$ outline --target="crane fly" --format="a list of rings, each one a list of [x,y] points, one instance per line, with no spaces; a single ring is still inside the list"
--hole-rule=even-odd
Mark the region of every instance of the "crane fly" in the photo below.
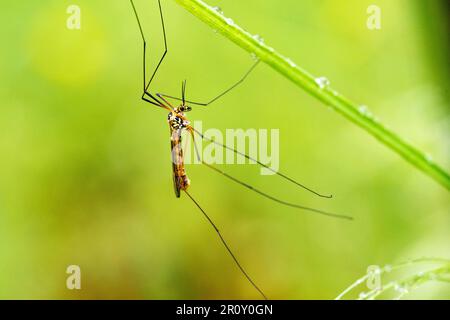
[[[181,192],[184,192],[201,212],[213,228],[238,268],[248,281],[260,294],[265,300],[267,298],[263,291],[258,287],[240,263],[215,224],[210,217],[195,198],[187,191],[190,185],[190,181],[187,175],[184,160],[182,144],[182,133],[187,132],[190,136],[193,142],[196,157],[200,163],[229,179],[255,192],[264,197],[281,204],[299,209],[332,217],[351,220],[351,217],[332,213],[289,202],[279,199],[252,186],[236,178],[208,163],[202,160],[195,140],[196,136],[201,139],[232,151],[236,154],[244,157],[273,172],[282,178],[320,197],[327,198],[331,198],[331,195],[323,195],[287,176],[281,172],[277,171],[244,153],[216,141],[205,136],[194,128],[186,117],[186,113],[192,110],[192,105],[201,106],[208,106],[229,92],[245,80],[258,64],[259,60],[256,61],[240,80],[212,99],[207,102],[200,102],[190,101],[186,99],[186,81],[182,81],[181,92],[181,97],[178,97],[160,93],[152,94],[149,90],[150,85],[159,69],[168,51],[166,33],[162,9],[160,0],[158,0],[158,4],[163,35],[164,43],[164,51],[150,78],[147,83],[146,70],[146,54],[147,44],[139,17],[135,6],[133,0],[130,0],[134,14],[136,18],[143,44],[143,92],[141,98],[142,100],[165,110],[169,112],[167,120],[169,125],[171,144],[172,164],[174,191],[177,198],[181,197]],[[168,99],[174,100],[181,103],[175,106]]]

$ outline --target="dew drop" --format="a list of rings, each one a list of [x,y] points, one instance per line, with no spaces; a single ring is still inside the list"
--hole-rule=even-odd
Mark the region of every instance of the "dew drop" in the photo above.
[[[433,162],[433,157],[429,154],[425,154],[425,158],[427,162]]]
[[[366,105],[360,105],[358,109],[360,113],[361,114],[366,117],[369,118],[373,118],[373,116],[369,109]]]
[[[211,7],[212,9],[221,15],[223,15],[223,13],[222,9],[218,6],[215,6]]]
[[[226,18],[225,20],[228,25],[233,26],[234,24],[234,23],[233,19],[229,18]]]
[[[397,282],[394,286],[394,290],[402,294],[405,294],[409,292],[408,288],[400,285]]]
[[[265,43],[264,42],[263,36],[262,38],[260,35],[256,34],[252,36],[253,38],[261,44]]]
[[[257,55],[253,52],[251,54],[251,58],[255,61],[259,60],[258,59]]]
[[[360,107],[359,105],[358,111],[359,109],[360,113],[367,113],[368,110],[367,107],[368,106],[362,105]]]
[[[316,84],[318,85],[320,89],[324,89],[326,87],[330,85],[330,81],[325,77],[319,77],[315,79]]]
[[[340,94],[336,91],[335,90],[331,90],[331,92],[334,96],[338,97],[339,95]]]
[[[359,295],[359,299],[365,299],[367,296],[368,295],[364,292],[361,292]]]

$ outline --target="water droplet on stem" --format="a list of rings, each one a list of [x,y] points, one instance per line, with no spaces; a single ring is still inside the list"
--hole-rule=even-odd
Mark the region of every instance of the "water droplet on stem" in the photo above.
[[[325,77],[319,77],[315,79],[316,84],[318,85],[320,89],[324,89],[326,87],[330,85],[330,81]]]
[[[256,34],[252,36],[253,38],[261,44],[265,43],[264,42],[264,40],[260,35]]]
[[[222,9],[218,6],[215,6],[211,7],[213,10],[222,15],[223,15],[223,13]]]

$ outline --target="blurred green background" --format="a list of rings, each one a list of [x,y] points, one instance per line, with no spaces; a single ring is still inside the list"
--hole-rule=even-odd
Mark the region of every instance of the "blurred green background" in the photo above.
[[[257,292],[244,279],[197,208],[185,196],[176,200],[173,192],[168,129],[165,112],[140,100],[142,81],[142,44],[129,1],[43,1],[4,2],[0,15],[1,48],[0,53],[0,298],[41,299],[137,298],[142,299],[259,298]],[[242,86],[207,108],[198,108],[189,114],[190,120],[203,120],[203,128],[280,128],[281,171],[336,198],[321,200],[274,177],[261,177],[256,165],[222,166],[229,172],[283,199],[354,216],[354,222],[335,220],[284,207],[263,198],[198,165],[188,166],[192,193],[213,218],[247,270],[271,299],[333,299],[372,265],[383,265],[423,256],[450,257],[449,192],[372,138],[264,65],[259,66]],[[449,170],[449,104],[448,23],[444,1],[398,0],[320,0],[249,0],[243,1],[213,0],[228,16],[251,32],[262,35],[266,42],[317,76],[327,76],[336,90],[368,106],[383,122]],[[178,94],[181,80],[188,79],[187,94],[190,99],[207,100],[239,78],[252,62],[250,55],[226,40],[170,0],[162,0],[170,49],[152,90]],[[149,41],[149,62],[154,66],[163,48],[156,0],[135,0]],[[410,298],[450,298],[449,285],[430,283],[411,293]],[[82,290],[66,290],[66,267],[72,264],[81,266]],[[382,29],[374,32],[366,28],[367,8],[372,3],[382,8]],[[81,7],[81,30],[66,29],[67,8],[71,3]]]

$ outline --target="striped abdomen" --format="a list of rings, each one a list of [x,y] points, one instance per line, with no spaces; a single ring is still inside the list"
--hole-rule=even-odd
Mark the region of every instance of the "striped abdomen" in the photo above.
[[[176,197],[180,197],[180,190],[187,190],[190,184],[189,178],[187,177],[184,164],[184,160],[182,147],[181,142],[182,138],[181,137],[181,129],[171,129],[171,149],[173,172],[173,176],[174,188]]]

